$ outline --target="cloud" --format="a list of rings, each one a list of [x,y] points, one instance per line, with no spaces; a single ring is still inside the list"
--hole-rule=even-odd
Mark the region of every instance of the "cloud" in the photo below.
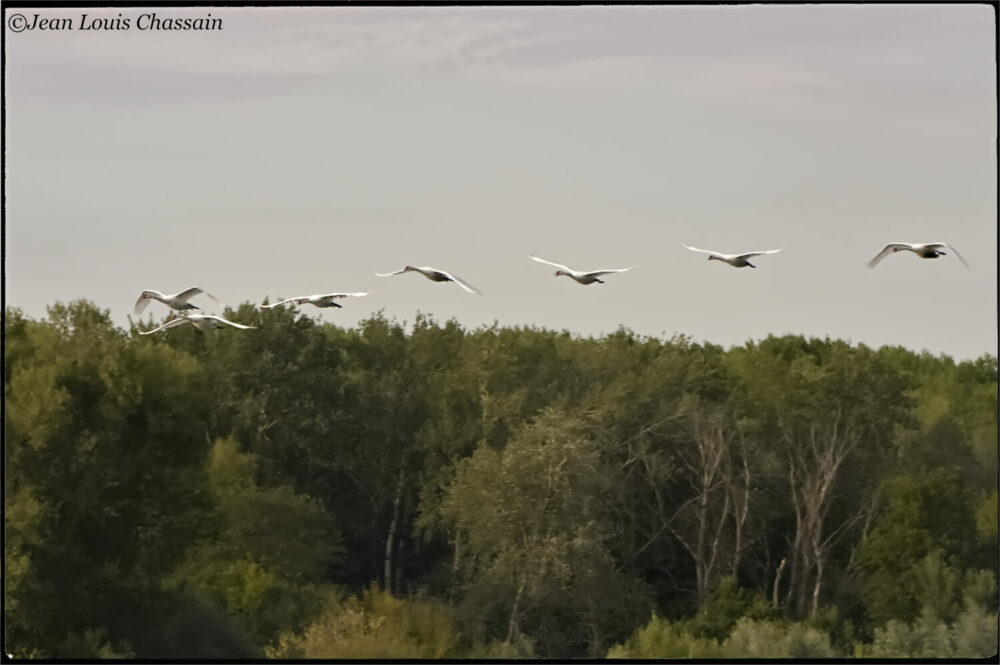
[[[331,8],[156,8],[161,17],[211,14],[224,20],[224,30],[208,33],[81,32],[21,34],[7,41],[11,93],[88,100],[88,89],[117,101],[127,99],[136,85],[141,99],[160,101],[281,96],[293,91],[305,92],[332,79],[364,73],[382,77],[447,75],[508,84],[603,90],[667,88],[671,94],[710,101],[756,94],[767,95],[774,109],[843,104],[854,110],[911,104],[932,95],[978,102],[993,96],[992,15],[975,7],[907,6],[808,6],[513,7]],[[92,15],[138,15],[142,10],[94,10]],[[72,10],[39,10],[48,16],[78,16]]]

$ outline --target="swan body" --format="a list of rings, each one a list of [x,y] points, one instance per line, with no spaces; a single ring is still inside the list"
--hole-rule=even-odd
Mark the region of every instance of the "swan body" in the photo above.
[[[910,251],[922,258],[929,259],[938,258],[939,256],[946,255],[946,252],[941,250],[946,249],[954,253],[957,258],[969,269],[969,266],[961,255],[952,247],[944,243],[927,243],[919,244],[897,243],[890,243],[885,246],[876,256],[869,261],[868,267],[873,268],[883,259],[887,256],[900,251]]]
[[[549,261],[545,259],[529,254],[528,255],[531,259],[544,264],[559,268],[554,274],[554,276],[567,276],[581,284],[586,285],[594,283],[605,283],[599,277],[603,275],[624,272],[636,269],[635,266],[627,268],[617,269],[605,269],[585,272],[575,270],[564,265]]]
[[[240,329],[255,329],[257,326],[249,326],[229,321],[219,316],[198,314],[191,314],[181,313],[156,328],[146,331],[139,331],[139,334],[146,335],[162,330],[175,327],[187,323],[191,323],[204,332],[210,332],[218,328],[223,328],[223,324]]]
[[[167,295],[154,290],[144,290],[139,297],[134,306],[133,312],[137,316],[141,315],[151,300],[157,300],[164,303],[173,310],[182,311],[192,309],[200,309],[196,306],[187,302],[193,297],[200,294],[204,294],[213,300],[218,304],[218,300],[213,296],[202,289],[198,287],[192,287],[179,293]]]
[[[340,298],[351,297],[360,297],[368,295],[370,292],[355,292],[351,293],[338,293],[322,294],[289,298],[280,301],[269,305],[261,305],[262,308],[272,308],[287,303],[294,303],[296,306],[304,304],[311,304],[318,308],[343,307],[335,301]]]
[[[686,245],[686,243],[682,243],[688,249],[692,251],[709,254],[708,260],[717,260],[725,262],[732,266],[737,268],[746,267],[757,268],[748,259],[757,256],[778,253],[781,249],[751,252],[740,254],[725,254],[708,250],[701,249]]]
[[[430,267],[418,267],[406,266],[402,269],[388,273],[375,273],[376,276],[382,277],[386,277],[412,271],[420,273],[432,281],[441,282],[454,282],[468,292],[481,295],[481,292],[460,278],[452,274],[445,271]]]

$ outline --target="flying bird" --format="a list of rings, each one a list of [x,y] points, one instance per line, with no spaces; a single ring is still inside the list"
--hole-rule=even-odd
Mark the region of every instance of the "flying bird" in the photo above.
[[[141,315],[151,300],[157,300],[164,303],[173,310],[181,311],[191,309],[200,309],[196,306],[187,302],[196,295],[203,294],[215,301],[218,305],[218,300],[213,296],[202,289],[198,287],[192,287],[176,294],[167,295],[154,290],[144,290],[139,297],[134,306],[134,314],[137,316]]]
[[[737,254],[725,254],[708,250],[701,249],[686,245],[686,243],[682,243],[688,249],[692,251],[709,254],[708,260],[717,260],[725,262],[732,266],[737,268],[746,267],[757,268],[748,260],[752,257],[780,252],[781,248],[774,250],[770,250]]]
[[[147,331],[138,331],[142,335],[148,335],[165,329],[172,328],[187,323],[191,323],[204,332],[210,332],[218,328],[223,328],[225,324],[240,329],[255,329],[257,326],[249,326],[229,321],[221,317],[212,315],[194,314],[181,313],[158,327]]]
[[[375,272],[375,276],[386,277],[412,271],[420,273],[432,281],[441,282],[446,282],[450,281],[455,283],[470,293],[480,294],[482,293],[460,278],[450,273],[430,267],[419,267],[405,266],[404,268],[393,272],[383,274]]]
[[[599,279],[600,276],[608,274],[626,272],[637,268],[635,266],[627,268],[617,269],[605,269],[586,272],[578,271],[561,264],[555,263],[533,255],[529,253],[528,256],[535,261],[559,268],[554,274],[556,277],[564,275],[569,277],[581,284],[587,285],[595,282],[603,284],[604,280]]]
[[[309,304],[319,308],[325,308],[334,307],[338,308],[343,307],[335,301],[339,298],[367,296],[370,292],[355,292],[351,293],[335,293],[288,298],[272,304],[260,306],[264,308],[272,308],[287,303],[291,302],[296,305]]]
[[[868,267],[873,268],[884,258],[889,255],[901,251],[909,251],[924,259],[932,259],[947,254],[941,249],[947,249],[955,254],[964,265],[969,268],[968,264],[960,254],[952,247],[944,243],[926,243],[922,244],[890,243],[885,246],[874,258],[869,261]]]

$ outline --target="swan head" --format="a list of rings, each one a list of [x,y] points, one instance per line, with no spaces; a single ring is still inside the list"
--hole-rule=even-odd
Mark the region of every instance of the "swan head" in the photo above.
[[[712,260],[718,258],[713,255],[709,255],[707,258],[707,260]]]
[[[566,275],[564,276],[569,276],[569,273],[567,273],[561,270],[557,270],[554,274],[555,277]]]

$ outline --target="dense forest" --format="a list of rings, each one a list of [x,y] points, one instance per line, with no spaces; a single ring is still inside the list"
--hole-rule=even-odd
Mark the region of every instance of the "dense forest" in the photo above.
[[[9,307],[5,312],[5,649],[16,658],[660,657],[989,656],[997,651],[998,494],[997,361],[992,355],[957,363],[947,356],[795,336],[771,337],[728,349],[684,338],[643,338],[623,329],[599,339],[528,327],[471,329],[421,316],[409,326],[376,314],[352,330],[320,322],[286,307],[262,310],[246,303],[225,316],[259,329],[203,332],[187,325],[145,337],[112,325],[109,314],[87,301],[54,304],[40,321]]]

